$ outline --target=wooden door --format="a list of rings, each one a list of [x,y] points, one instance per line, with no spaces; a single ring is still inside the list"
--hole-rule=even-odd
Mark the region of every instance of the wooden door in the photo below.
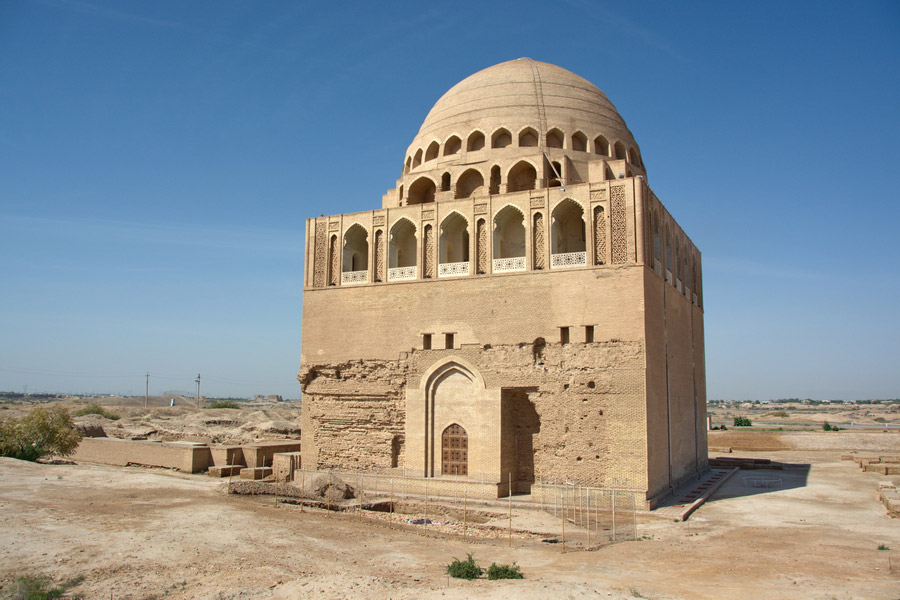
[[[456,423],[446,428],[442,435],[442,475],[468,475],[467,462],[467,435],[465,429]]]

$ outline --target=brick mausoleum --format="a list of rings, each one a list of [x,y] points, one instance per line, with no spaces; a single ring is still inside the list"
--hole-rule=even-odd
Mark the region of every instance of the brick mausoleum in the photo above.
[[[481,70],[454,86],[433,106],[405,155],[401,177],[378,209],[307,220],[300,380],[302,387],[302,459],[304,468],[396,469],[434,483],[485,479],[496,486],[497,494],[528,492],[543,480],[630,490],[641,504],[650,507],[680,484],[707,470],[703,303],[700,253],[651,190],[639,147],[616,108],[596,86],[561,67],[522,58]]]

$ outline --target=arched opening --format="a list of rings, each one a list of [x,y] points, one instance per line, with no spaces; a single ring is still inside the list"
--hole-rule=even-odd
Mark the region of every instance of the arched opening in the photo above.
[[[402,185],[400,185],[398,189],[399,193],[399,199],[402,201],[404,197],[404,186]]]
[[[459,213],[454,211],[444,219],[441,225],[439,244],[439,277],[460,276],[469,274],[469,242],[468,221]]]
[[[547,147],[552,148],[563,148],[564,138],[563,134],[560,130],[556,129],[552,129],[547,132]]]
[[[341,285],[349,285],[367,282],[368,266],[368,253],[369,249],[368,238],[368,232],[360,224],[354,224],[345,232],[343,240]]]
[[[437,158],[439,153],[439,146],[437,142],[433,141],[428,147],[425,154],[425,161],[433,160]]]
[[[524,224],[524,215],[519,209],[511,205],[507,205],[497,213],[494,219],[493,244],[493,272],[501,272],[522,271],[526,270],[525,254],[526,236],[526,230]]]
[[[519,147],[535,147],[539,146],[538,133],[531,127],[524,129],[519,133],[518,142]]]
[[[496,165],[491,168],[490,177],[489,194],[500,194],[501,174],[500,166]]]
[[[389,241],[389,258],[388,281],[416,279],[417,252],[416,229],[413,223],[407,219],[401,218],[391,227]]]
[[[441,438],[442,455],[441,470],[441,475],[460,475],[464,476],[468,475],[467,462],[468,464],[468,437],[464,428],[457,424],[452,424],[443,430]]]
[[[551,268],[586,266],[584,208],[572,199],[565,199],[556,206],[551,215]]]
[[[584,133],[580,132],[575,132],[572,136],[572,151],[586,151],[587,147],[587,138]]]
[[[653,259],[654,257],[653,267],[658,273],[662,265],[662,247],[659,220],[655,211],[651,216],[652,220],[653,240]]]
[[[640,165],[638,155],[635,149],[631,147],[628,151],[629,158],[629,162],[635,165]]]
[[[460,199],[467,198],[475,195],[478,190],[483,187],[484,179],[481,173],[474,169],[469,169],[460,175],[457,180],[455,198]]]
[[[609,142],[605,137],[601,135],[594,139],[594,150],[595,154],[606,156],[609,156]]]
[[[469,136],[467,142],[467,151],[471,152],[474,151],[478,151],[483,149],[485,145],[485,137],[483,133],[479,131],[473,131]]]
[[[525,161],[521,161],[510,169],[507,178],[507,186],[508,192],[513,192],[531,190],[535,189],[536,177],[536,171],[533,165]]]
[[[491,144],[491,148],[505,148],[511,145],[512,139],[510,132],[506,128],[501,128],[492,133]]]
[[[442,174],[441,183],[441,192],[445,192],[450,190],[450,182],[451,180],[449,171]]]
[[[633,173],[629,168],[626,172],[626,177],[630,178],[633,177]]]
[[[412,157],[407,157],[404,168],[404,173],[409,173],[411,166]]]
[[[459,137],[455,135],[453,135],[445,141],[443,155],[448,156],[457,154],[461,148],[461,141]]]
[[[408,195],[408,204],[413,205],[433,202],[435,197],[435,191],[436,187],[433,181],[429,178],[425,177],[421,177],[410,185]]]
[[[560,187],[562,184],[562,168],[561,163],[557,161],[553,161],[548,164],[545,159],[545,167],[547,183],[547,187]]]
[[[615,158],[618,159],[626,159],[626,152],[625,147],[623,143],[619,141],[617,141],[614,146]]]
[[[412,167],[415,168],[421,165],[423,153],[421,149],[419,149],[415,154],[413,160]]]

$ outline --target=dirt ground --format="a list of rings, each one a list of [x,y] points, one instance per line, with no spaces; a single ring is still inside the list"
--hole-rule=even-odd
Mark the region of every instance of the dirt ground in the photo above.
[[[740,471],[685,523],[645,517],[638,524],[639,541],[622,542],[593,551],[561,552],[561,547],[515,537],[510,549],[505,538],[470,541],[429,532],[390,529],[381,519],[362,520],[354,513],[336,514],[275,504],[272,497],[227,496],[223,480],[158,470],[87,465],[42,465],[0,458],[0,597],[9,592],[13,578],[25,574],[45,574],[60,580],[82,575],[85,581],[70,592],[88,598],[208,598],[212,599],[375,598],[654,598],[731,598],[900,599],[900,520],[889,518],[875,493],[878,481],[897,478],[862,472],[854,462],[840,460],[839,450],[736,451],[731,456],[764,457],[794,465],[782,471]],[[518,562],[526,578],[519,581],[467,581],[448,579],[444,567],[454,557],[463,558],[471,552],[480,564]],[[779,480],[772,488],[756,488],[752,478],[763,476]],[[517,523],[540,519],[521,513]]]

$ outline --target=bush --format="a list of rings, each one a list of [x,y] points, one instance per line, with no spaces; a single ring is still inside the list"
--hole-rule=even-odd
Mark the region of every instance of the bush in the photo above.
[[[880,423],[886,423],[886,419],[883,417],[878,417],[874,419],[875,422]]]
[[[752,426],[752,420],[746,417],[741,416],[737,417],[734,417],[733,422],[733,426],[738,427],[748,426],[746,427]]]
[[[76,586],[82,582],[84,578],[80,576],[65,582],[59,585],[54,585],[52,580],[46,576],[21,576],[16,579],[12,590],[12,594],[8,597],[12,600],[50,600],[61,598],[66,591],[70,588]],[[77,598],[70,596],[66,596],[70,598]]]
[[[69,414],[65,407],[57,404],[49,408],[37,407],[19,421],[13,418],[0,420],[0,455],[25,460],[34,461],[46,455],[54,454],[65,456],[73,452],[82,439],[81,433],[74,427]]]
[[[843,428],[836,426],[834,426],[830,425],[826,420],[823,424],[823,430],[826,431],[841,431]]]
[[[92,403],[85,406],[74,413],[74,416],[83,416],[93,414],[99,415],[111,420],[120,420],[120,415],[106,411],[104,408],[97,403]]]
[[[786,411],[780,410],[782,411],[776,411],[769,413],[769,416],[780,418],[787,418],[791,415]]]
[[[890,547],[885,544],[881,544],[878,546],[878,550],[881,551],[889,551],[890,549]]]
[[[492,563],[487,572],[488,578],[489,580],[512,579],[523,579],[524,577],[515,561],[512,565],[497,565],[496,563]]]
[[[467,553],[467,558],[464,562],[455,558],[447,567],[447,573],[453,577],[470,580],[476,579],[483,574],[483,569],[477,566],[472,555]]]
[[[206,407],[212,409],[240,409],[241,407],[237,402],[229,400],[222,400],[218,401],[213,401]]]

